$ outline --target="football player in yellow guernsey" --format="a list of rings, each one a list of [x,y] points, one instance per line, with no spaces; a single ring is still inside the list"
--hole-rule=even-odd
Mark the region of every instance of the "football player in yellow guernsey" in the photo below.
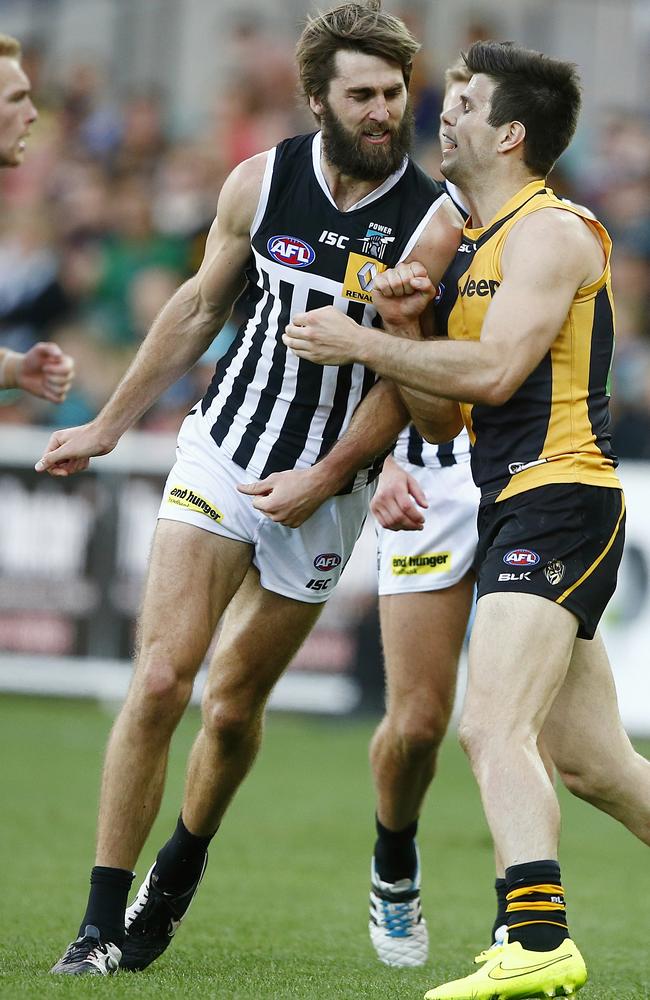
[[[444,114],[443,174],[465,194],[471,211],[456,259],[443,279],[447,303],[441,318],[449,339],[422,341],[418,317],[434,296],[425,269],[416,262],[388,270],[375,281],[374,296],[386,330],[360,330],[331,308],[296,315],[287,329],[284,341],[301,357],[326,365],[358,361],[421,394],[423,413],[429,393],[459,403],[473,443],[472,470],[481,494],[476,562],[478,606],[470,644],[468,685],[459,733],[474,772],[497,851],[506,864],[507,933],[504,944],[481,954],[474,974],[429,991],[428,1000],[473,1000],[570,995],[587,981],[584,961],[569,935],[558,855],[559,805],[536,746],[540,732],[568,788],[621,821],[644,842],[650,842],[650,763],[634,752],[620,721],[610,666],[597,626],[615,585],[623,545],[625,506],[610,444],[607,386],[614,338],[609,261],[611,244],[604,227],[577,207],[561,202],[545,184],[546,175],[572,138],[579,112],[580,93],[576,67],[506,43],[478,42],[464,56],[472,77],[457,105]]]

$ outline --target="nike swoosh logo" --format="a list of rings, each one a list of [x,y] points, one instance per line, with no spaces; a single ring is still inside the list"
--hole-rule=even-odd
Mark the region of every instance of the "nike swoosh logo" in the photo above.
[[[504,980],[519,977],[541,971],[566,960],[571,958],[570,953],[557,957],[549,961],[524,967],[512,968],[504,968],[502,962],[487,973],[489,978],[497,980]]]

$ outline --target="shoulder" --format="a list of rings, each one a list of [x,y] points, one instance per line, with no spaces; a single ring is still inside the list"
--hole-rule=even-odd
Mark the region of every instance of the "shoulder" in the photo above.
[[[531,264],[559,274],[583,277],[603,267],[603,247],[595,228],[577,213],[570,210],[548,206],[533,212],[517,221],[508,234],[504,246],[502,262],[504,271],[518,264]]]
[[[228,176],[222,187],[218,204],[218,217],[224,225],[236,232],[248,232],[254,219],[261,192],[264,176],[271,151],[266,151],[241,162]]]
[[[448,196],[443,191],[443,199],[420,236],[410,258],[420,259],[416,252],[433,252],[443,250],[454,255],[461,241],[463,226],[463,220]]]

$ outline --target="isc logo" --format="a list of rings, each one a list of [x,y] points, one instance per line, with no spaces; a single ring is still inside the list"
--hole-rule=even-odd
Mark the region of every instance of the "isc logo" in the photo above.
[[[523,567],[533,566],[540,562],[540,556],[533,551],[523,548],[518,548],[509,551],[503,558],[504,563],[512,566]]]
[[[312,247],[308,244],[301,240],[290,236],[274,236],[267,242],[267,249],[272,258],[282,264],[293,267],[306,267],[314,261],[316,255]]]
[[[328,571],[337,568],[341,562],[341,557],[335,553],[324,553],[318,555],[314,560],[313,566],[320,571]]]

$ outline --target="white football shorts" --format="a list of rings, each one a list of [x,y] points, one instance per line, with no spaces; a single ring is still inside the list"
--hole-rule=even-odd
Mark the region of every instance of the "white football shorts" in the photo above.
[[[158,517],[188,523],[220,535],[254,546],[253,562],[260,574],[261,585],[266,589],[295,600],[310,603],[324,603],[334,590],[362,529],[375,488],[375,482],[350,494],[329,498],[301,527],[293,529],[274,522],[253,507],[253,497],[239,493],[236,485],[256,481],[255,477],[225,456],[204,429],[205,425],[190,414],[182,424],[177,443],[176,460],[166,481]]]
[[[379,595],[388,595],[439,590],[450,587],[462,579],[471,567],[477,543],[477,513],[480,494],[472,479],[469,461],[439,468],[423,467],[400,462],[401,466],[416,480],[425,493],[429,506],[424,510],[425,524],[421,531],[390,531],[377,525]]]

